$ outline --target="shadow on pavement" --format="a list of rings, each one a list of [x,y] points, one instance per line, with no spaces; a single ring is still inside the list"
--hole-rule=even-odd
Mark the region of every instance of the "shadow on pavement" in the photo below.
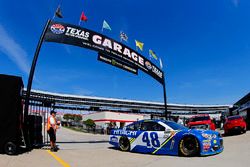
[[[3,151],[0,152],[0,155],[7,155],[12,156],[16,156],[27,153],[29,153],[34,149],[28,149],[20,147],[18,148],[17,149],[16,153],[12,154],[7,154]]]
[[[222,134],[222,137],[228,137],[235,136],[244,135],[244,133],[239,133],[233,132],[235,133],[226,134]]]
[[[99,143],[107,143],[110,141],[106,140],[103,140],[99,141],[66,141],[68,142],[60,141],[56,143],[61,144],[59,143],[64,144],[73,144],[76,143],[74,144],[83,143],[94,143],[92,144]]]

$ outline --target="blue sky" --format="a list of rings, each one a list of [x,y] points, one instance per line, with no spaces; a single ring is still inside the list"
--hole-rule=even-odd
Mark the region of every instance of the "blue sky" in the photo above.
[[[119,33],[121,29],[129,36],[128,46],[135,48],[134,40],[136,39],[145,43],[143,55],[148,57],[148,49],[153,49],[163,61],[166,78],[168,102],[172,103],[215,104],[232,104],[249,92],[250,84],[250,8],[250,0],[136,0],[62,0],[62,11],[64,18],[55,20],[78,25],[80,15],[83,10],[89,19],[87,23],[82,23],[83,27],[100,32],[104,18],[110,24],[112,32],[105,31],[104,34],[119,41]],[[146,74],[140,71],[138,76],[129,73],[97,61],[97,52],[73,46],[51,43],[44,43],[40,53],[32,89],[42,90],[63,93],[142,100],[155,101],[163,101],[162,86],[155,80]],[[26,86],[29,70],[39,37],[47,19],[52,17],[55,10],[60,0],[25,1],[11,0],[0,0],[0,73],[22,76]]]

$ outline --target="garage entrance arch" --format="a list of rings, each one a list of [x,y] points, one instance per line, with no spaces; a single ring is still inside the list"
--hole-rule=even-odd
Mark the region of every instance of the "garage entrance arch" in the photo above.
[[[101,54],[102,55],[107,58],[111,58],[117,60],[122,64],[120,68],[129,70],[130,72],[135,71],[135,72],[139,69],[143,71],[155,79],[163,85],[163,89],[165,110],[165,116],[167,120],[169,116],[167,109],[167,105],[166,88],[165,83],[164,72],[160,69],[153,63],[145,57],[134,50],[125,45],[110,38],[104,35],[88,29],[73,25],[65,23],[48,20],[44,28],[37,46],[32,63],[29,76],[27,87],[27,91],[25,99],[24,119],[26,123],[27,121],[29,103],[32,84],[35,70],[40,50],[43,42],[51,42],[62,43],[81,47],[97,51],[99,54],[99,58]]]

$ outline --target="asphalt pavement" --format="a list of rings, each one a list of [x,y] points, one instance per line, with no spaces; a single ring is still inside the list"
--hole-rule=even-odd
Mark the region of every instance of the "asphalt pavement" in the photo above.
[[[183,167],[187,166],[198,167],[202,166],[207,167],[248,167],[250,164],[250,130],[246,134],[224,137],[224,151],[218,155],[203,157],[194,157],[188,158],[184,157],[161,155],[162,156],[145,154],[125,152],[120,151],[113,148],[108,143],[108,135],[91,134],[83,133],[70,130],[65,128],[58,129],[58,142],[60,149],[58,152],[51,154],[47,149],[35,149],[30,152],[16,156],[0,155],[0,167],[45,167],[43,166],[52,167],[63,167],[61,166],[81,167],[85,166],[92,167],[134,167],[161,167],[165,166],[178,167]]]

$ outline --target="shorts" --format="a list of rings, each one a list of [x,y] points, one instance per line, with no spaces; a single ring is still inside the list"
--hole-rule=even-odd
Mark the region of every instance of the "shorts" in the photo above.
[[[51,143],[52,142],[56,142],[56,135],[53,128],[51,126],[50,128],[47,132],[49,135]]]

